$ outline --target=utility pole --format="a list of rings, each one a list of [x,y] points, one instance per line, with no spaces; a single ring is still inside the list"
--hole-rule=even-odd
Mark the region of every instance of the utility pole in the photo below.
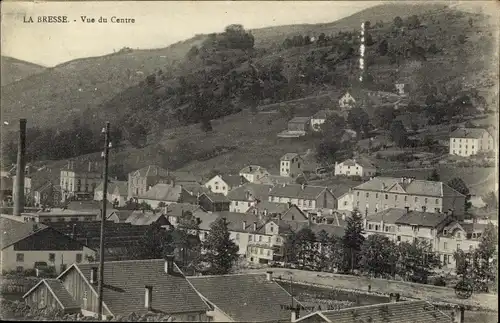
[[[101,223],[100,246],[100,251],[99,274],[98,311],[97,311],[99,320],[102,320],[103,300],[103,292],[104,260],[104,228],[106,217],[107,188],[108,180],[108,160],[109,148],[111,147],[111,143],[109,141],[109,137],[110,123],[106,121],[106,127],[102,129],[102,134],[103,132],[105,137],[104,152],[101,154],[104,158],[103,183],[103,194],[101,216]]]

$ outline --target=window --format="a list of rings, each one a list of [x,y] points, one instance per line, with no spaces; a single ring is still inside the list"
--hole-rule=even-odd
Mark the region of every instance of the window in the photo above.
[[[407,201],[407,196],[404,196],[404,201]]]
[[[236,240],[239,240],[240,238],[240,237],[239,233],[236,233]]]
[[[448,231],[445,229],[444,231],[443,229],[443,234],[446,235],[447,235]]]
[[[375,225],[375,231],[379,231],[379,225]]]
[[[225,190],[227,188],[224,186],[222,186],[222,190]]]
[[[291,219],[294,220],[294,215],[293,216],[292,214]]]
[[[280,237],[276,237],[276,242],[278,243],[282,242],[281,241]]]
[[[267,256],[270,256],[270,250],[267,250]]]
[[[248,202],[248,207],[251,207],[251,202]]]
[[[457,244],[457,250],[460,250],[461,248],[460,244]]]
[[[377,192],[375,197],[378,198],[378,194]]]
[[[457,232],[456,237],[458,239],[462,238],[461,237],[461,233],[459,232]]]
[[[270,244],[271,241],[271,237],[268,237],[268,241]]]
[[[424,201],[425,204],[429,203],[428,202],[428,198],[425,198]]]
[[[253,237],[251,234],[249,237],[249,241],[252,241]]]
[[[389,228],[391,228],[389,226],[385,226],[384,230],[385,229],[384,231],[386,232],[389,232]]]
[[[447,247],[447,242],[444,242],[443,247],[444,250],[447,250],[448,246]]]
[[[309,200],[309,207],[312,207],[312,200]]]
[[[397,201],[397,197],[399,196],[395,195],[395,201]]]
[[[366,193],[366,198],[370,197],[369,196],[369,193]]]
[[[348,202],[346,201],[344,201],[344,206],[347,206]]]
[[[76,263],[81,263],[82,259],[82,254],[78,253],[77,255],[76,253]]]
[[[298,163],[298,168],[300,168],[300,163]]]
[[[417,202],[418,202],[418,197],[415,197],[414,201]]]
[[[215,189],[218,190],[219,188],[218,184],[217,186],[216,184]]]
[[[49,253],[49,261],[51,262],[55,262],[55,253]]]
[[[360,194],[360,192],[357,192],[357,196],[361,195]]]
[[[372,224],[369,224],[368,227],[369,230],[372,230]]]
[[[439,199],[435,199],[435,204],[438,204],[439,203]]]
[[[259,242],[263,241],[262,240],[262,236],[259,236]]]
[[[385,198],[387,201],[388,198],[388,194],[385,194]]]
[[[401,242],[401,236],[397,236],[397,241],[400,242]]]
[[[235,201],[235,206],[238,206],[238,201]]]
[[[16,256],[16,261],[19,262],[24,262],[24,254],[22,253],[17,253]]]

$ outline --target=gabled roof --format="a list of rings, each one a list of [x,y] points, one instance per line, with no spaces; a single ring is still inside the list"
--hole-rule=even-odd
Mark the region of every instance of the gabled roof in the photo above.
[[[318,318],[317,322],[338,323],[370,322],[377,323],[388,322],[393,323],[412,322],[425,323],[448,322],[452,322],[452,318],[441,311],[435,306],[428,302],[419,300],[417,301],[406,301],[391,303],[386,303],[342,309],[341,310],[319,311],[299,318],[296,322],[309,321],[314,317]]]
[[[264,168],[260,166],[256,165],[249,165],[240,170],[239,174],[263,174],[267,173],[267,170]]]
[[[144,294],[145,286],[152,286],[152,309],[170,314],[174,313],[203,312],[208,310],[207,306],[181,272],[178,267],[174,265],[174,273],[170,275],[164,272],[164,259],[155,259],[153,260],[109,261],[104,267],[104,277],[106,277],[103,296],[104,302],[113,315],[128,315],[133,312],[137,314],[143,314],[148,312],[144,305]],[[75,265],[89,282],[92,267],[98,267],[97,263],[92,264],[81,264]],[[62,278],[69,270],[57,277]]]
[[[182,171],[168,171],[168,176],[174,178],[176,182],[180,182],[187,183],[189,182],[194,183],[200,183],[203,181],[202,180],[201,176],[199,176],[195,175],[190,172]]]
[[[485,133],[489,134],[487,130],[480,128],[459,128],[454,131],[450,134],[450,138],[462,138],[479,139],[483,137]]]
[[[204,196],[209,199],[212,203],[230,203],[230,200],[224,195],[219,193],[215,193],[207,192],[209,193],[204,193],[199,197]]]
[[[183,189],[189,193],[194,196],[197,196],[198,194],[209,193],[210,191],[208,188],[196,182],[177,182],[176,185],[180,185]]]
[[[292,118],[289,122],[288,120],[288,123],[298,123],[302,124],[306,123],[310,121],[311,117],[296,117]]]
[[[264,226],[267,222],[267,218],[259,218],[258,216],[251,214],[240,213],[224,211],[220,212],[213,213],[219,218],[225,218],[229,231],[240,232],[263,232]],[[257,221],[257,230],[253,230],[253,223]],[[243,225],[246,220],[245,230],[243,229]]]
[[[153,176],[166,177],[168,176],[168,172],[167,170],[156,165],[151,165],[144,167],[135,171],[131,172],[132,176],[137,177],[135,176],[146,177]]]
[[[178,201],[181,195],[182,189],[182,185],[177,185],[173,186],[169,184],[160,183],[155,185],[149,190],[144,194],[137,197],[140,199],[145,199],[161,201],[176,202]]]
[[[280,160],[283,161],[289,161],[295,158],[296,157],[301,157],[296,153],[287,153],[281,157]]]
[[[266,175],[254,181],[254,183],[259,184],[274,185],[291,184],[295,183],[295,179],[291,177],[286,176],[270,175]]]
[[[244,185],[232,190],[228,193],[227,198],[232,201],[248,201],[247,194],[248,193],[250,198],[257,199],[261,201],[267,200],[272,185],[251,183],[248,183]]]
[[[133,225],[149,225],[159,220],[163,215],[159,212],[153,213],[155,212],[150,212],[134,211],[125,221],[125,223],[129,223]]]
[[[206,212],[202,210],[200,206],[188,203],[174,203],[167,205],[165,209],[165,215],[168,216],[173,216],[178,217],[183,215],[183,212],[189,212],[193,213],[196,211],[198,211],[206,213]]]
[[[269,192],[269,196],[284,197],[296,198],[303,199],[315,199],[322,193],[326,190],[328,190],[327,187],[302,185],[298,184],[288,184],[284,185],[277,185]]]
[[[405,209],[389,208],[390,209],[383,210],[372,214],[368,214],[366,218],[368,222],[379,222],[384,221],[384,223],[389,224],[395,224],[397,220],[403,216],[406,211]]]
[[[446,221],[451,222],[452,219],[446,214],[442,213],[431,213],[415,211],[409,211],[407,214],[405,210],[402,210],[403,212],[402,216],[397,220],[396,219],[395,224],[410,225],[416,225],[424,227],[435,228],[439,225]]]
[[[247,181],[243,176],[239,175],[220,175],[220,176],[225,183],[231,188],[231,187],[235,187],[248,183],[248,179]]]
[[[389,192],[398,185],[408,194],[413,195],[419,195],[437,197],[442,197],[446,196],[455,197],[463,197],[463,195],[442,182],[419,180],[414,179],[409,182],[405,182],[402,178],[386,177],[376,177],[368,181],[357,186],[352,189],[359,190],[367,190],[381,192]]]
[[[68,310],[72,309],[79,310],[80,306],[76,302],[66,289],[61,281],[57,279],[43,279],[32,288],[28,292],[23,295],[23,299],[27,297],[34,291],[42,285],[46,286],[48,290],[49,290],[56,300],[64,310]]]
[[[28,237],[37,232],[44,230],[48,228],[46,225],[40,223],[28,222],[22,222],[2,217],[0,219],[1,241],[1,248],[3,249],[15,243]]]
[[[131,216],[134,211],[135,210],[115,210],[109,215],[108,215],[107,219],[109,219],[114,213],[117,217],[119,222],[123,223]]]
[[[367,168],[376,168],[374,164],[368,159],[363,157],[359,158],[348,159],[346,160],[341,163],[342,164],[345,166],[356,166],[356,164],[357,164],[362,167]]]
[[[117,190],[118,194],[122,196],[126,196],[128,193],[128,183],[125,181],[121,181],[109,180],[108,183],[107,191],[109,194],[113,194]],[[103,191],[103,186],[104,182],[102,182],[96,187],[95,191]]]
[[[342,197],[344,194],[349,193],[349,192],[352,188],[352,186],[348,184],[342,183],[340,183],[333,186],[327,186],[337,199],[338,198]]]
[[[282,214],[286,212],[289,208],[289,207],[288,203],[284,203],[270,202],[267,200],[262,200],[262,201],[257,204],[257,205],[250,207],[246,213],[249,214],[254,214],[254,210],[255,210],[260,213],[261,213],[265,210],[267,210],[268,214]]]
[[[268,281],[265,274],[234,274],[232,275],[208,276],[189,277],[188,279],[197,291],[206,299],[217,307],[234,321],[239,322],[263,322],[290,321],[290,311],[284,306],[289,304],[292,296],[283,288],[274,281]],[[295,304],[301,304],[295,300]]]

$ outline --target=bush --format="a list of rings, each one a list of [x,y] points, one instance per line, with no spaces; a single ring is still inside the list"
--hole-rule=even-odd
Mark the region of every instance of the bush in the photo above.
[[[441,286],[445,287],[446,285],[446,281],[444,277],[442,276],[437,276],[439,277],[435,277],[432,279],[431,280],[432,285],[437,286]]]

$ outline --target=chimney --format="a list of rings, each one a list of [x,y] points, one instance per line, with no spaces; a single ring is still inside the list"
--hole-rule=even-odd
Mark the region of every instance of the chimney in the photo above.
[[[252,166],[249,166],[249,170],[251,173],[252,170]]]
[[[268,210],[266,209],[264,209],[263,214],[265,216],[269,215],[268,214]]]
[[[247,222],[245,221],[243,221],[243,230],[246,230],[247,224]]]
[[[254,221],[253,224],[253,231],[257,231],[257,222]]]
[[[453,322],[456,323],[463,323],[464,321],[464,307],[462,306],[455,306],[453,309],[452,316]]]
[[[20,119],[20,123],[18,148],[17,164],[16,173],[16,188],[14,194],[15,194],[14,203],[13,216],[20,216],[24,211],[24,207],[25,199],[24,194],[25,178],[24,174],[25,164],[25,150],[26,128],[26,119]]]
[[[92,284],[96,284],[97,282],[97,270],[98,268],[97,267],[93,267],[91,268],[90,279],[90,283]]]
[[[410,210],[409,206],[405,206],[406,213],[408,214],[410,212],[409,208]]]
[[[305,188],[305,184],[302,184],[301,186],[301,190],[304,190]]]
[[[398,293],[390,293],[389,297],[390,299],[390,303],[394,303],[399,302],[400,298],[400,294]]]
[[[174,273],[173,272],[174,262],[174,256],[172,255],[167,255],[165,258],[164,269],[165,273],[170,274]]]
[[[145,288],[145,307],[149,312],[152,308],[152,291],[153,287],[151,286],[146,285]]]
[[[245,191],[245,195],[247,201],[248,200],[250,199],[250,192],[249,191]]]
[[[89,161],[88,166],[88,172],[91,172],[92,170],[92,163],[93,162]]]
[[[266,274],[266,280],[268,281],[272,281],[272,276],[273,272],[271,271],[267,271]]]
[[[196,224],[199,225],[201,224],[201,219],[198,217],[196,217]]]
[[[291,208],[292,207],[292,203],[290,201],[286,204],[288,204],[288,208]]]

